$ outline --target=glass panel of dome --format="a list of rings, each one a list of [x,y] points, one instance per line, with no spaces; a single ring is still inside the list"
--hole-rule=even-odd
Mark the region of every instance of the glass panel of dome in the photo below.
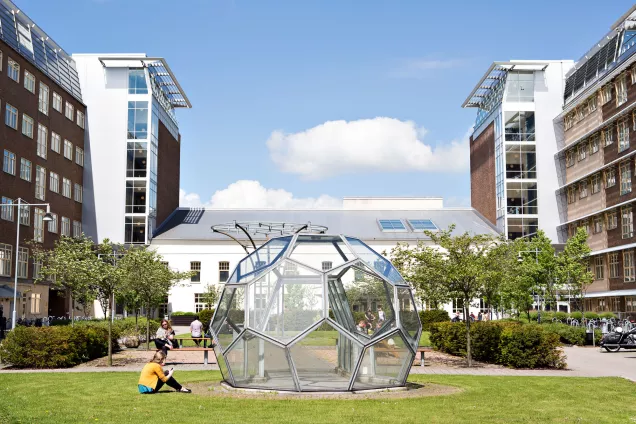
[[[325,271],[341,265],[355,258],[347,246],[339,236],[313,235],[299,235],[291,252],[289,258],[310,266],[315,269]]]
[[[398,272],[388,260],[377,253],[360,240],[355,238],[347,237],[346,239],[356,255],[371,267],[390,281],[397,284],[404,283],[404,281]]]
[[[245,287],[239,287],[231,288],[225,287],[220,302],[211,324],[210,329],[216,337],[221,349],[226,349],[239,335],[243,331],[245,319]]]
[[[230,384],[234,384],[234,383],[229,373],[225,359],[225,358],[222,354],[221,348],[217,345],[214,346],[214,351],[219,368],[225,381],[229,382]]]
[[[415,356],[408,347],[400,333],[395,333],[384,338],[373,345],[366,348],[355,379],[353,387],[354,390],[362,390],[371,389],[379,387],[388,387],[404,385],[409,370]]]
[[[273,239],[261,246],[241,261],[237,267],[235,280],[239,282],[254,273],[259,272],[280,258],[287,248],[292,237],[290,236]]]
[[[419,335],[421,327],[421,323],[419,316],[415,307],[410,288],[396,288],[397,292],[399,307],[399,315],[402,328],[406,331],[407,337],[412,346],[416,349],[419,343]]]
[[[362,346],[348,338],[327,322],[323,322],[320,326],[292,345],[290,350],[302,391],[347,391],[353,371],[362,351]]]
[[[247,330],[225,355],[227,363],[231,371],[236,386],[241,387],[275,390],[297,390],[285,350]]]

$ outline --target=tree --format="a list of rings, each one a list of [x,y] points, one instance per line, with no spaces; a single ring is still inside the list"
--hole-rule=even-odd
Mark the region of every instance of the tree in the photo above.
[[[214,285],[210,284],[207,285],[205,290],[201,297],[203,303],[205,303],[207,308],[213,308],[216,304],[219,297],[219,287]]]
[[[517,266],[518,244],[513,241],[509,241],[502,237],[492,248],[486,251],[484,260],[485,264],[483,273],[481,274],[482,286],[482,291],[481,296],[484,300],[487,306],[492,310],[493,306],[497,310],[504,306],[503,293],[507,291],[505,285],[517,279]]]
[[[579,227],[575,235],[567,240],[564,250],[558,255],[558,278],[571,292],[579,302],[582,311],[584,312],[584,300],[587,289],[594,279],[593,273],[588,270],[590,248],[587,244],[587,233],[584,228]]]
[[[118,264],[123,282],[124,291],[133,298],[138,299],[140,305],[145,308],[147,321],[146,336],[146,344],[148,350],[150,337],[150,312],[163,302],[169,291],[177,282],[191,277],[194,273],[189,271],[183,272],[172,271],[162,260],[163,258],[154,250],[143,247],[133,247],[128,250],[125,256],[120,259]]]

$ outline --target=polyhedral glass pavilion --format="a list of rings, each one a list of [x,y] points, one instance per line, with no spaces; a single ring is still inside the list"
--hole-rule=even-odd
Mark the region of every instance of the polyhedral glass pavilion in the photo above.
[[[235,269],[225,286],[210,325],[210,331],[216,343],[215,351],[220,369],[226,382],[235,387],[271,390],[306,391],[350,391],[405,386],[421,333],[421,325],[410,288],[390,262],[357,238],[338,235],[310,234],[295,234],[271,239],[243,259]]]

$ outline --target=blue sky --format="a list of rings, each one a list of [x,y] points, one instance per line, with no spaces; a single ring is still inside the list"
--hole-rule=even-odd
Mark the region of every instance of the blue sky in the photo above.
[[[516,2],[504,1],[386,1],[306,0],[300,1],[194,0],[177,2],[153,0],[15,0],[21,8],[69,53],[141,52],[166,58],[193,104],[193,109],[177,111],[182,135],[181,186],[189,195],[183,202],[216,206],[300,206],[326,205],[344,196],[444,196],[450,204],[467,205],[470,192],[466,135],[474,120],[474,109],[462,110],[460,105],[492,61],[515,59],[579,59],[633,3],[623,0],[604,2],[580,0]]]

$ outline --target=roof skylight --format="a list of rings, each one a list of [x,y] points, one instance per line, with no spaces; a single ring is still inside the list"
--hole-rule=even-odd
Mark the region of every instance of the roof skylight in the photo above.
[[[408,221],[410,226],[411,226],[414,231],[422,231],[429,230],[434,231],[438,230],[438,228],[431,220],[427,219],[409,219]]]
[[[382,231],[387,232],[407,232],[407,229],[402,220],[398,219],[380,219],[378,221]]]

